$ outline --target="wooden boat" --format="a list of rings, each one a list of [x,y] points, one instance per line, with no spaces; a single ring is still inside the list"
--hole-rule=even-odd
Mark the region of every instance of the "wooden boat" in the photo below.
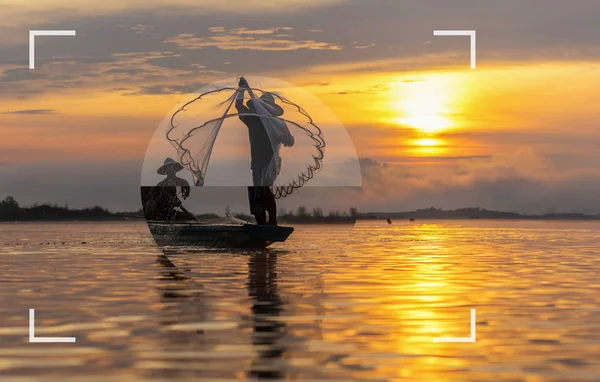
[[[247,224],[206,224],[195,222],[174,222],[148,221],[149,228],[157,244],[161,246],[196,246],[220,248],[264,248],[276,242],[284,242],[294,230],[293,227]]]

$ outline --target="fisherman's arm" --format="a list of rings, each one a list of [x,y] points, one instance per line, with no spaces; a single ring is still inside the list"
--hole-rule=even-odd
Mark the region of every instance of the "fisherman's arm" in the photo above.
[[[282,133],[282,144],[286,147],[290,147],[294,146],[295,142],[295,139],[291,133],[287,125],[288,124],[283,121],[279,121],[281,122],[280,127],[280,129]]]
[[[191,192],[190,186],[187,180],[179,177],[175,177],[172,181],[171,185],[175,187],[180,187],[181,189],[181,195],[185,200],[190,194],[190,190]]]
[[[245,89],[249,87],[247,82],[244,77],[241,77],[238,85],[241,90],[239,91],[236,99],[235,106],[238,112],[241,113],[249,113],[249,111],[248,107],[244,105],[244,99]]]
[[[181,179],[181,186],[180,184],[181,190],[181,194],[183,198],[183,199],[187,199],[189,197],[191,190],[191,189],[187,180],[183,179]]]

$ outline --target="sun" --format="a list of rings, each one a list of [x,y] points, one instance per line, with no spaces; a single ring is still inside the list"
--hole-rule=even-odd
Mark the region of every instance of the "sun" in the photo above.
[[[403,82],[398,85],[394,94],[397,100],[393,106],[396,111],[398,116],[394,120],[397,124],[407,125],[424,133],[433,134],[453,127],[453,120],[449,117],[451,104],[451,87],[447,78],[443,77],[432,77],[421,81],[409,82]]]
[[[417,129],[425,133],[436,133],[447,129],[451,127],[452,123],[450,119],[445,117],[441,115],[429,114],[417,114],[399,119],[402,124],[408,125]]]

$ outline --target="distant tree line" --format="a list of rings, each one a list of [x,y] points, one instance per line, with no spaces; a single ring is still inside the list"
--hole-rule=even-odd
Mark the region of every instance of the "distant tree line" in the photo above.
[[[354,223],[359,216],[358,209],[353,207],[346,211],[341,211],[331,210],[326,215],[320,207],[315,207],[310,211],[304,206],[299,206],[295,211],[282,208],[279,210],[278,217],[280,221],[287,223],[295,223],[299,224],[306,223],[342,223],[340,224]]]
[[[34,204],[33,206],[25,208],[20,207],[18,202],[13,197],[9,196],[0,202],[0,221],[21,221],[54,220],[113,220],[118,217],[106,209],[98,206],[90,208],[80,209],[70,209],[68,205],[60,206],[53,204],[44,204],[40,205]]]
[[[333,210],[326,213],[318,206],[310,210],[303,205],[294,210],[280,208],[278,218],[282,223],[295,224],[325,224],[352,223],[358,219],[481,219],[569,220],[600,220],[600,215],[591,215],[579,213],[550,213],[539,215],[523,215],[517,213],[487,210],[479,207],[453,210],[445,210],[432,207],[408,212],[383,212],[361,213],[354,207],[342,212]],[[81,209],[70,209],[68,205],[61,206],[49,203],[39,205],[35,204],[30,207],[20,207],[19,203],[10,195],[0,202],[0,221],[35,221],[86,220],[90,221],[105,220],[118,220],[132,216],[143,218],[143,211],[113,213],[105,208],[99,206]],[[219,214],[208,213],[195,216],[201,219],[220,218]],[[252,216],[245,214],[233,214],[244,221],[254,221]]]
[[[342,212],[338,211],[330,211],[326,215],[320,207],[313,208],[310,212],[305,206],[301,206],[294,210],[289,210],[281,207],[278,213],[278,219],[281,223],[310,224],[347,224],[354,223],[358,217],[358,212],[356,208],[351,208],[347,211]],[[239,219],[252,222],[255,219],[250,215],[241,213],[237,213],[233,215]]]
[[[392,212],[386,213],[382,212],[370,213],[365,214],[360,218],[369,219],[469,219],[510,219],[533,220],[596,220],[600,219],[600,215],[592,215],[580,213],[550,213],[535,215],[524,215],[519,213],[488,210],[480,207],[456,209],[457,210],[446,210],[430,207],[430,208],[407,212]]]

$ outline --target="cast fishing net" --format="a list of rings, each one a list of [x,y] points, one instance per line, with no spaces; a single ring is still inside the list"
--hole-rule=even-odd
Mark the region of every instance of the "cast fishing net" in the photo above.
[[[242,87],[220,87],[203,93],[186,103],[172,115],[165,137],[177,151],[179,162],[191,172],[196,186],[203,186],[209,177],[218,178],[219,174],[211,174],[210,160],[216,155],[235,164],[235,158],[252,156],[252,169],[248,168],[243,170],[252,176],[247,185],[271,187],[276,198],[283,198],[310,181],[321,167],[324,156],[325,143],[321,130],[303,108],[279,94],[268,92],[258,88]]]

